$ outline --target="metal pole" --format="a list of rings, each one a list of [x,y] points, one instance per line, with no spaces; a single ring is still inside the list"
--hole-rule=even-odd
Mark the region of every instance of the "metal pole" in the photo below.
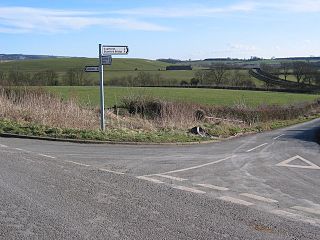
[[[101,130],[104,131],[105,131],[105,109],[104,104],[105,106],[104,97],[104,68],[102,62],[101,53],[102,55],[102,44],[99,44],[99,62],[100,70],[99,68],[100,74],[100,111],[101,117],[100,115],[101,121],[100,119],[101,126]]]

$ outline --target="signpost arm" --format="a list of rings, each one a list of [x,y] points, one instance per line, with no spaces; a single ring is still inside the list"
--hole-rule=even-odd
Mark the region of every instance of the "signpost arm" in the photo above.
[[[104,67],[102,63],[102,46],[103,45],[99,44],[99,58],[100,76],[100,104],[101,124],[101,130],[104,131],[105,131],[105,109],[104,104],[105,106],[104,97]]]

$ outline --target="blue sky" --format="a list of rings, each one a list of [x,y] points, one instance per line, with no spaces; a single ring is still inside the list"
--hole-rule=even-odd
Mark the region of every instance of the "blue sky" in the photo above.
[[[74,0],[0,0],[0,53],[47,54],[51,55],[97,57],[97,43],[115,45],[128,45],[130,49],[129,57],[147,58],[152,59],[162,58],[197,59],[220,57],[229,57],[248,58],[253,55],[266,58],[275,57],[298,56],[320,56],[320,32],[317,27],[320,20],[320,0],[187,0]]]

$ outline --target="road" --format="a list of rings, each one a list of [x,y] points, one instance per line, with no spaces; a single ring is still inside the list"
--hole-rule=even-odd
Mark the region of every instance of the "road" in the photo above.
[[[0,239],[244,239],[319,239],[320,223],[320,147],[314,140],[314,134],[320,125],[320,119],[276,131],[252,135],[212,144],[179,146],[165,145],[92,145],[8,138],[0,138]]]

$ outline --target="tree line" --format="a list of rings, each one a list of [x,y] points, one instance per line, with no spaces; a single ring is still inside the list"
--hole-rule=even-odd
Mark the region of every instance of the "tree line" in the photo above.
[[[278,77],[283,76],[283,80],[288,80],[289,75],[293,75],[298,84],[316,85],[320,85],[320,74],[319,67],[315,64],[310,62],[302,61],[295,61],[293,62],[281,62],[279,65],[261,64],[260,67],[262,70],[274,76]]]
[[[4,71],[0,71],[0,86],[55,86],[62,85],[75,86],[92,85],[97,84],[92,80],[87,78],[86,74],[82,68],[75,68],[69,69],[64,73],[59,73],[53,70],[46,70],[32,73],[19,70],[20,69],[16,68],[10,70],[6,72]]]

